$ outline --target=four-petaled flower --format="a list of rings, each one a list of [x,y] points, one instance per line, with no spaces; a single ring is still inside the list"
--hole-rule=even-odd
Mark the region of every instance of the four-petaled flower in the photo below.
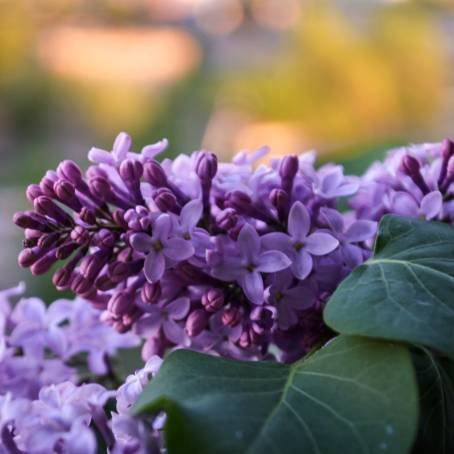
[[[328,233],[320,232],[309,233],[311,225],[310,216],[307,210],[301,202],[295,202],[290,211],[288,219],[288,235],[281,232],[276,232],[267,234],[262,237],[262,241],[266,249],[273,250],[280,250],[285,252],[291,260],[291,269],[295,277],[302,280],[306,278],[311,272],[313,265],[313,261],[311,255],[318,256],[324,255],[333,251],[339,244],[338,240]]]
[[[148,281],[152,283],[158,281],[164,273],[166,266],[166,258],[176,262],[186,260],[194,255],[194,248],[192,244],[182,238],[172,236],[172,222],[169,214],[162,214],[154,221],[152,237],[142,232],[131,235],[131,244],[134,249],[145,254],[144,273]]]
[[[287,268],[291,263],[290,259],[283,253],[276,250],[272,250],[263,252],[260,238],[254,227],[249,224],[245,224],[240,231],[237,242],[238,255],[224,260],[220,265],[214,268],[213,275],[222,280],[227,280],[235,279],[242,288],[248,299],[255,304],[262,304],[264,297],[264,287],[262,273],[273,273]]]

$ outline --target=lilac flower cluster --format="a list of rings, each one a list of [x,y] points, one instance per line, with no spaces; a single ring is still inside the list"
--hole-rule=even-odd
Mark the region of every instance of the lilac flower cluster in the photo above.
[[[58,289],[70,289],[102,311],[102,320],[121,333],[131,329],[146,339],[143,349],[144,359],[173,347],[185,347],[238,358],[260,358],[275,352],[280,360],[289,361],[301,356],[316,343],[330,336],[320,317],[324,304],[339,282],[370,254],[370,242],[376,231],[376,219],[356,219],[352,214],[343,214],[336,209],[338,198],[355,194],[359,186],[358,179],[344,176],[342,167],[330,164],[315,169],[314,153],[272,160],[270,167],[254,164],[268,152],[265,147],[250,154],[241,152],[229,163],[220,163],[212,152],[200,151],[159,162],[155,158],[168,147],[166,140],[147,146],[139,153],[132,153],[130,136],[121,132],[110,151],[94,148],[87,154],[92,164],[84,174],[73,161],[63,161],[56,170],[47,172],[39,184],[30,185],[26,192],[34,210],[15,214],[15,223],[25,229],[24,248],[18,262],[36,274],[47,272],[57,261],[66,261],[54,274],[53,281]]]
[[[111,454],[136,454],[159,453],[162,442],[160,433],[163,423],[162,415],[150,422],[154,430],[145,429],[144,421],[133,419],[128,413],[143,388],[160,367],[161,359],[152,357],[143,368],[127,378],[126,382],[116,390],[109,390],[97,383],[88,383],[69,362],[74,355],[83,352],[88,354],[87,365],[95,380],[108,373],[106,360],[117,352],[118,348],[137,346],[138,338],[130,333],[121,335],[110,327],[100,322],[99,312],[80,298],[74,301],[58,300],[46,309],[42,301],[36,298],[21,299],[13,306],[11,302],[23,293],[23,284],[15,288],[0,292],[0,453],[15,453],[46,454],[52,452],[67,454],[91,454],[97,452],[97,442],[93,427],[97,428]],[[116,401],[116,412],[107,413],[104,408],[110,398]]]
[[[350,206],[354,209],[357,216],[362,219],[379,220],[384,214],[391,213],[412,217],[418,217],[428,220],[436,220],[449,223],[454,223],[454,143],[449,138],[440,143],[415,145],[390,150],[383,162],[374,162],[361,179],[361,185],[359,191],[350,201]]]

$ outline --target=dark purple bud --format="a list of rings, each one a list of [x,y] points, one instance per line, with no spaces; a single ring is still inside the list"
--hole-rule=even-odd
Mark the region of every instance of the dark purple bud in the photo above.
[[[174,193],[170,189],[166,188],[160,188],[155,191],[153,195],[153,199],[158,209],[164,212],[170,211],[173,212],[176,210],[178,206],[176,197]]]
[[[420,188],[423,193],[431,192],[430,191],[422,176],[420,172],[420,165],[417,159],[409,155],[405,155],[402,160],[401,165],[401,170],[412,179],[415,184]]]
[[[33,275],[39,275],[43,274],[49,270],[53,264],[57,261],[57,257],[54,250],[50,252],[49,252],[42,257],[33,264],[30,269]]]
[[[189,337],[194,337],[198,335],[203,331],[207,324],[208,320],[208,315],[205,310],[201,309],[196,309],[190,313],[186,321],[185,328],[187,333]]]
[[[155,336],[151,337],[146,340],[142,348],[142,358],[145,362],[154,355],[159,355],[157,356],[163,357],[167,347],[170,346],[164,334],[160,332]]]
[[[90,233],[83,227],[78,225],[72,230],[70,236],[73,241],[79,245],[83,245],[87,243],[90,239]]]
[[[53,200],[46,196],[39,196],[34,201],[34,207],[37,213],[47,216],[64,225],[69,226],[73,226],[74,222],[70,215],[57,205]]]
[[[129,292],[125,291],[119,291],[114,294],[109,301],[107,307],[108,311],[114,315],[120,317],[128,311],[134,303],[133,302],[133,297]]]
[[[47,250],[54,246],[60,237],[60,235],[57,231],[52,233],[44,234],[38,239],[37,245],[41,248],[45,250]]]
[[[57,169],[57,175],[62,178],[72,183],[76,186],[79,184],[82,179],[82,173],[78,165],[74,162],[70,160],[65,160],[60,163]]]
[[[13,222],[18,226],[22,228],[36,230],[42,232],[47,232],[52,231],[49,224],[45,217],[31,211],[25,211],[23,212],[17,212],[13,218]]]
[[[96,165],[92,165],[87,169],[86,174],[87,178],[90,179],[99,177],[103,178],[108,179],[108,176],[106,172],[98,166]]]
[[[241,191],[231,191],[228,195],[227,205],[236,210],[243,213],[248,212],[251,206],[252,202],[251,198],[245,193]]]
[[[232,229],[236,224],[238,220],[238,216],[236,212],[233,208],[228,208],[220,212],[216,217],[216,223],[221,229],[228,230]]]
[[[284,190],[282,189],[276,188],[271,191],[270,196],[270,200],[273,205],[279,212],[286,209],[288,207],[289,199],[288,193]]]
[[[60,179],[54,183],[53,188],[54,191],[59,200],[63,203],[76,211],[80,211],[82,207],[81,203],[77,197],[74,185],[68,181]]]
[[[141,298],[144,303],[153,304],[157,303],[161,296],[161,287],[159,282],[153,283],[146,282],[143,286],[141,290]]]
[[[44,195],[51,197],[55,196],[54,188],[53,188],[55,183],[58,179],[56,172],[52,171],[47,171],[45,176],[41,179],[40,183],[40,187]]]
[[[86,278],[90,280],[94,280],[107,262],[110,256],[109,252],[105,250],[99,250],[94,253],[83,258],[80,265],[80,273]]]
[[[73,272],[65,267],[63,267],[55,272],[52,278],[52,281],[58,290],[66,290],[70,288],[72,282]]]
[[[102,291],[107,291],[112,289],[116,287],[117,286],[117,282],[113,282],[109,276],[107,274],[103,274],[96,279],[95,284],[96,288]]]
[[[103,200],[108,199],[112,194],[112,190],[111,186],[109,182],[106,178],[99,177],[89,179],[89,187],[91,192],[97,197]]]
[[[32,248],[27,248],[23,250],[19,253],[18,260],[18,262],[20,266],[25,268],[30,266],[43,256],[45,252],[46,251],[39,247],[34,247]]]
[[[76,274],[73,278],[71,284],[71,290],[75,293],[79,295],[85,295],[93,289],[93,282],[80,274]]]
[[[117,209],[113,212],[112,216],[116,224],[126,229],[128,226],[127,222],[125,220],[125,211],[122,209]]]
[[[232,327],[236,325],[240,322],[241,318],[241,313],[239,309],[233,306],[227,309],[226,309],[222,316],[222,323],[226,326]]]
[[[96,217],[95,213],[92,209],[85,207],[83,207],[80,212],[79,216],[81,220],[85,223],[90,225],[94,225],[96,222]]]
[[[449,159],[447,167],[447,175],[450,176],[454,176],[454,156]]]
[[[298,159],[295,155],[289,155],[282,158],[279,168],[279,174],[282,179],[289,180],[293,180],[293,179],[297,173],[299,168],[299,164]]]
[[[117,236],[109,230],[105,229],[102,229],[94,235],[93,239],[91,244],[95,246],[106,248],[110,248],[114,246],[115,242],[116,242]]]
[[[144,168],[143,175],[145,180],[154,186],[158,188],[167,186],[168,182],[167,181],[167,177],[164,170],[160,164],[155,160],[149,160],[144,164]]]
[[[43,232],[31,229],[26,229],[24,230],[25,238],[28,240],[38,240],[43,234]]]
[[[56,257],[60,260],[64,260],[70,256],[78,247],[78,244],[74,242],[70,241],[69,241],[59,246],[56,250]]]
[[[221,308],[224,304],[224,294],[221,289],[212,288],[206,292],[202,297],[201,302],[205,309],[209,312],[215,312]]]
[[[113,262],[108,266],[108,275],[112,281],[117,283],[122,281],[128,277],[135,275],[140,272],[143,266],[143,260],[138,260],[130,262],[123,262],[119,261]]]
[[[450,159],[454,154],[454,142],[450,139],[445,139],[442,143],[441,148],[442,164],[440,169],[440,173],[438,181],[438,185],[441,186],[443,183],[447,173],[447,166]]]
[[[193,265],[187,262],[180,262],[177,267],[178,276],[187,281],[190,285],[196,283],[205,282],[207,278],[207,275],[203,273],[203,272],[200,268]]]
[[[26,192],[26,196],[28,200],[32,203],[38,197],[42,195],[43,195],[43,193],[39,185],[35,184],[30,184],[27,188]]]
[[[198,176],[202,182],[209,182],[213,179],[217,172],[218,165],[218,161],[216,155],[210,152],[202,151],[198,153],[195,166],[195,171]]]
[[[143,167],[140,161],[132,159],[127,159],[120,164],[119,172],[121,177],[128,182],[135,182],[139,181],[143,174]]]

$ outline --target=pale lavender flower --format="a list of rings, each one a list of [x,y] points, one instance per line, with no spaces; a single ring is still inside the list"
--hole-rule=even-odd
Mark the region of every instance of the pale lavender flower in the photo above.
[[[265,295],[265,299],[267,303],[277,308],[277,318],[279,328],[286,330],[298,323],[298,311],[310,308],[315,303],[315,295],[313,290],[308,284],[300,285],[294,285],[294,278],[292,274],[289,270],[283,270],[273,275],[270,279],[270,285],[266,288]]]
[[[149,282],[155,282],[161,278],[166,268],[166,258],[176,262],[185,260],[194,255],[194,248],[192,244],[181,238],[172,236],[172,222],[170,216],[166,214],[162,214],[154,222],[152,236],[142,233],[133,234],[131,238],[131,243],[134,249],[145,254],[146,254],[144,269],[145,276]]]
[[[312,255],[319,256],[328,254],[338,247],[339,242],[332,235],[322,232],[315,232],[310,234],[311,222],[309,213],[302,203],[295,202],[290,211],[288,221],[288,234],[277,232],[266,234],[261,238],[265,248],[284,251],[291,260],[291,269],[294,275],[299,279],[305,279],[310,273],[313,267]]]
[[[180,297],[172,301],[155,305],[149,307],[146,315],[137,322],[137,332],[142,335],[151,336],[155,336],[161,328],[166,338],[177,345],[183,345],[186,339],[184,328],[178,322],[185,318],[189,311],[190,307],[190,300],[186,297]]]
[[[334,166],[328,165],[320,169],[315,176],[315,180],[313,183],[313,190],[316,195],[326,199],[331,199],[343,196],[348,196],[353,194],[359,189],[359,183],[354,181],[351,177],[349,178],[344,177],[342,166]]]
[[[213,271],[213,275],[220,279],[231,280],[232,276],[242,288],[248,298],[255,304],[261,304],[263,300],[264,283],[261,273],[272,273],[287,268],[291,263],[290,259],[284,254],[278,250],[262,251],[261,241],[255,229],[247,223],[240,231],[237,242],[238,256],[224,259],[223,264],[217,267]]]

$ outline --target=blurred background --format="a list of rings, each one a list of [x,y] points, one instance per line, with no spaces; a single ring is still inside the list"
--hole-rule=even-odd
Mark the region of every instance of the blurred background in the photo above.
[[[386,149],[401,143],[438,140],[454,132],[454,0],[140,0],[0,0],[0,288],[11,286],[23,278],[29,285],[29,292],[50,298],[54,297],[49,274],[36,279],[15,264],[21,245],[22,232],[11,224],[13,212],[27,208],[24,192],[27,184],[38,181],[48,168],[55,168],[60,160],[70,158],[86,165],[86,151],[93,145],[109,149],[116,134],[123,129],[133,136],[136,149],[167,136],[170,141],[169,153],[174,154],[208,147],[227,160],[235,151],[270,144],[274,154],[295,153],[316,148],[322,158],[344,162],[349,172],[359,172]]]

